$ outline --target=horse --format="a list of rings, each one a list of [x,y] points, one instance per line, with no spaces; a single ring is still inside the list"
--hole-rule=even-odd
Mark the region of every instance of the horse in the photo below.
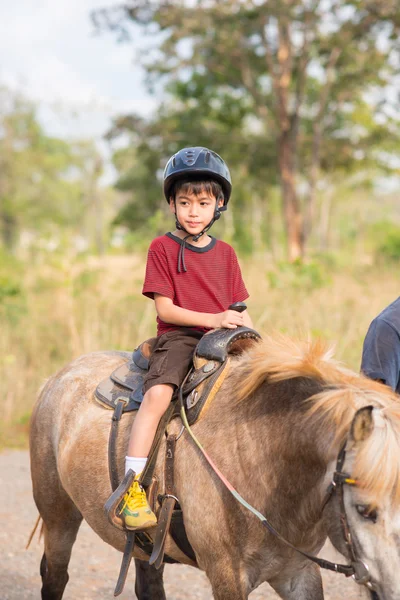
[[[175,470],[176,493],[182,508],[187,536],[196,556],[196,562],[185,556],[168,535],[165,552],[178,562],[201,568],[208,575],[215,600],[244,600],[260,583],[267,582],[283,600],[322,600],[324,596],[319,566],[303,554],[317,555],[328,537],[336,549],[353,563],[362,564],[370,573],[358,583],[366,583],[381,600],[400,599],[400,405],[398,396],[387,387],[351,371],[334,359],[331,347],[318,340],[302,340],[272,334],[232,359],[229,373],[204,416],[191,428],[230,486],[225,485],[176,417],[169,425],[170,432],[181,433],[176,445]],[[106,351],[82,355],[46,381],[33,410],[30,428],[30,455],[34,499],[42,519],[44,551],[40,567],[43,600],[61,600],[68,578],[68,563],[81,521],[85,519],[101,539],[123,552],[126,535],[108,522],[103,507],[111,491],[108,475],[107,451],[111,414],[93,400],[96,384],[129,358],[128,352]],[[166,599],[161,572],[148,565],[148,556],[135,545],[136,594],[139,599]],[[124,461],[133,414],[123,414],[117,451],[120,481],[124,475]],[[266,517],[278,534],[262,526],[259,520],[231,494],[230,485],[258,512]],[[155,473],[163,490],[164,440],[158,456]]]

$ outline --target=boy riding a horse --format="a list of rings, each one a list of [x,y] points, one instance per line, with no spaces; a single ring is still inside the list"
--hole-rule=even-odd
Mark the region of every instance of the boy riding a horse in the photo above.
[[[200,338],[211,329],[220,328],[253,327],[247,311],[241,313],[228,309],[231,304],[246,300],[249,295],[244,284],[236,255],[233,247],[207,234],[213,224],[227,208],[232,186],[228,167],[218,154],[204,147],[183,148],[169,159],[164,172],[164,195],[175,218],[175,231],[156,238],[151,244],[148,253],[145,278],[142,293],[154,301],[157,314],[157,341],[150,359],[149,369],[143,384],[144,397],[131,429],[128,451],[125,461],[125,473],[132,469],[137,475],[119,507],[127,529],[131,530],[144,529],[156,525],[157,520],[148,503],[145,492],[139,482],[140,475],[144,468],[160,420],[170,404],[174,391],[179,388],[190,366],[194,350]]]

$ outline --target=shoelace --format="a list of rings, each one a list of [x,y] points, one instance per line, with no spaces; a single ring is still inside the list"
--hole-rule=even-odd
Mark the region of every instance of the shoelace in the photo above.
[[[124,498],[124,503],[122,507],[120,513],[124,510],[126,506],[132,511],[146,506],[147,502],[146,493],[140,485],[138,481],[134,481],[130,489]]]

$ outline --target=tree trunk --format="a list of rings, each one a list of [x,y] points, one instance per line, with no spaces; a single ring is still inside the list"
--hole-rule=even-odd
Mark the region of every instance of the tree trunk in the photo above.
[[[4,211],[0,211],[0,224],[1,238],[4,246],[9,252],[13,252],[15,248],[16,239],[17,235],[17,224],[16,219]]]
[[[287,237],[288,255],[289,261],[293,262],[303,256],[304,245],[301,213],[295,185],[294,161],[289,132],[283,132],[279,139],[278,150],[283,206],[283,215]]]
[[[320,215],[319,226],[319,250],[324,251],[328,249],[329,241],[329,233],[331,212],[331,208],[333,196],[333,191],[328,190],[324,196],[322,200]]]
[[[309,190],[304,203],[304,220],[303,227],[304,249],[305,250],[311,233],[314,221],[316,198],[316,190],[318,178],[320,161],[320,152],[322,136],[321,123],[319,121],[314,124],[313,132],[312,155],[309,182]]]

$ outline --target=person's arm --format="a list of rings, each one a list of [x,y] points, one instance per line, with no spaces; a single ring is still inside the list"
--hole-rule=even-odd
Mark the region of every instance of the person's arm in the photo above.
[[[241,313],[231,310],[227,310],[223,312],[215,314],[198,312],[182,308],[174,305],[172,299],[154,292],[154,297],[157,314],[163,322],[185,327],[203,327],[212,329],[221,327],[232,329],[245,324],[245,318],[250,320],[250,317],[244,317],[245,313]]]
[[[362,357],[361,370],[363,374],[372,379],[380,381],[391,387],[395,392],[398,387],[400,372],[400,341],[399,336],[393,327],[381,319],[376,319],[371,324],[364,341]]]

